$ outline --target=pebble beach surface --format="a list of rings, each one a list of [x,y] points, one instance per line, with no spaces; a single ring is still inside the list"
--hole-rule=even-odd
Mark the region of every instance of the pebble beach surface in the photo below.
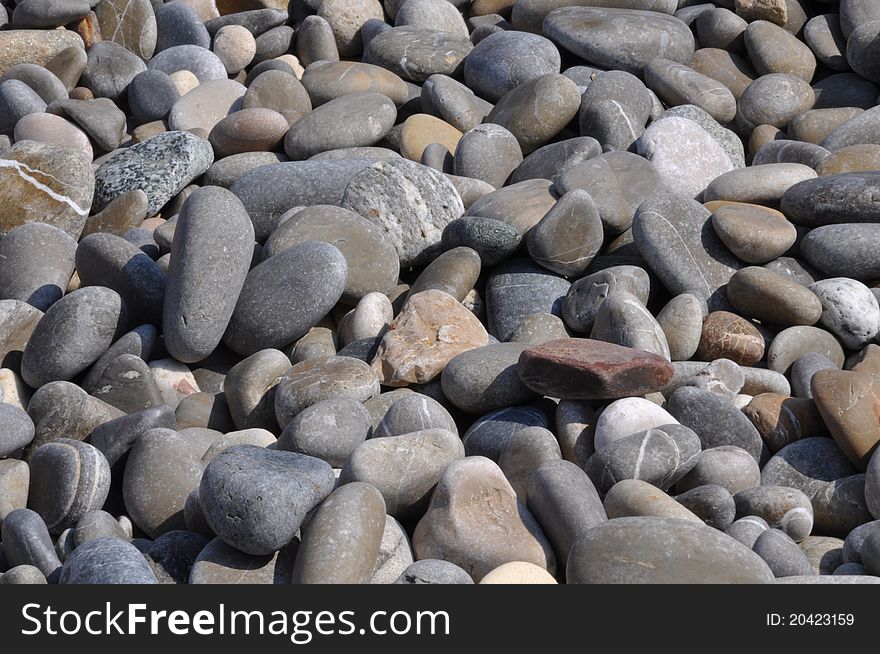
[[[0,28],[0,584],[227,584],[880,583],[880,1],[863,0],[170,0],[1,0]]]

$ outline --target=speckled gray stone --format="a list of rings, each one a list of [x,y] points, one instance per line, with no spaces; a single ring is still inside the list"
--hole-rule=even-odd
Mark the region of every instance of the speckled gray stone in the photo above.
[[[199,487],[199,494],[203,510],[210,526],[227,543],[248,554],[259,555],[271,554],[289,542],[295,535],[307,513],[331,493],[335,478],[329,464],[309,456],[288,452],[267,450],[253,446],[235,446],[219,454],[206,468]]]
[[[810,230],[800,243],[801,254],[805,260],[829,276],[850,278],[865,282],[872,281],[880,277],[880,265],[875,254],[880,246],[880,225],[869,223],[849,223],[823,226]]]
[[[150,138],[118,153],[105,161],[95,173],[95,206],[99,211],[121,194],[136,189],[143,190],[149,198],[148,215],[152,216],[188,184],[207,170],[213,162],[213,150],[208,142],[185,132],[167,132]]]
[[[444,228],[441,238],[441,247],[447,251],[459,247],[467,247],[477,252],[484,267],[490,267],[513,255],[520,245],[522,237],[515,227],[504,222],[493,218],[478,216],[465,216],[451,222]]]
[[[280,435],[276,449],[300,453],[324,460],[335,468],[341,468],[355,449],[368,438],[371,428],[370,414],[359,401],[346,398],[331,398],[309,406],[294,417]]]
[[[146,559],[131,543],[115,538],[102,537],[88,542],[76,549],[63,565],[59,580],[60,584],[158,584],[156,577]]]
[[[476,94],[491,102],[495,102],[511,90],[532,79],[548,73],[560,73],[560,54],[552,42],[540,35],[514,31],[501,31],[481,40],[465,60],[464,73],[466,83]]]

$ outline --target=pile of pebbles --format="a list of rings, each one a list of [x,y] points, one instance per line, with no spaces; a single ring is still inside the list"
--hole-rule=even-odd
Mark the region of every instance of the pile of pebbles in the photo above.
[[[0,583],[517,583],[702,582],[879,583],[880,560],[880,1],[864,0],[290,0],[1,0],[0,45]]]

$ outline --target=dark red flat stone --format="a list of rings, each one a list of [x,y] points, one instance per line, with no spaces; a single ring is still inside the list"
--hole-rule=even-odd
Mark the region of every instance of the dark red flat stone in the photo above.
[[[642,395],[663,389],[672,379],[674,370],[670,362],[652,353],[592,339],[571,338],[550,341],[523,351],[518,361],[517,372],[523,384],[533,391],[551,397],[563,399],[612,399]]]

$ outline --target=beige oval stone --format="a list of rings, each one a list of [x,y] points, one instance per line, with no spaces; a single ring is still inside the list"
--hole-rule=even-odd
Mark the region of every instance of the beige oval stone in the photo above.
[[[283,115],[270,109],[260,108],[251,108],[238,111],[219,121],[211,131],[209,139],[217,154],[222,157],[245,152],[268,151],[276,150],[288,129],[288,121]]]
[[[242,98],[246,92],[246,88],[237,82],[230,80],[212,80],[199,85],[175,102],[170,111],[168,118],[168,129],[190,131],[197,128],[204,130],[206,135],[226,116],[238,110]]]
[[[828,431],[812,399],[790,397],[777,393],[762,393],[752,398],[743,411],[755,426],[772,453],[802,438],[828,435]]]
[[[880,144],[859,144],[843,148],[833,153],[822,162],[817,171],[821,177],[823,176],[846,173],[880,170]]]
[[[319,106],[341,96],[365,92],[374,92],[383,94],[399,106],[409,99],[409,89],[404,81],[394,73],[378,66],[368,63],[344,61],[335,62],[321,61],[309,65],[302,77],[302,82],[308,91],[314,106]]]
[[[864,110],[856,107],[839,107],[835,108],[812,109],[794,117],[788,127],[791,138],[797,140],[816,144],[820,144],[832,131],[844,123],[864,112]]]
[[[543,568],[532,563],[520,561],[516,561],[503,564],[490,572],[479,582],[480,584],[537,585],[551,585],[559,582]]]
[[[873,452],[880,441],[880,379],[870,374],[862,372],[835,370],[821,370],[814,375],[811,382],[811,388],[816,406],[836,443],[851,462],[860,470],[864,471]]]
[[[453,155],[462,136],[461,132],[441,119],[425,114],[416,114],[407,119],[404,123],[401,132],[401,138],[400,149],[402,156],[416,162],[420,162],[425,149],[429,145],[433,143],[439,143]]]
[[[609,520],[616,518],[629,517],[648,516],[680,519],[703,524],[701,519],[683,505],[679,503],[662,490],[644,481],[635,479],[626,479],[617,483],[610,489],[605,498],[603,504]]]
[[[698,72],[724,84],[738,100],[748,85],[758,77],[757,73],[746,59],[722,49],[712,48],[703,48],[696,51],[691,62],[691,67]]]
[[[710,361],[725,358],[744,366],[751,366],[763,358],[765,346],[764,340],[757,328],[741,316],[725,311],[716,311],[708,314],[704,320],[700,343],[696,355],[697,360]]]
[[[772,208],[746,203],[727,203],[714,210],[711,222],[716,233],[725,245],[740,259],[748,263],[761,264],[774,260],[786,252],[797,240],[797,230],[782,213]]]
[[[181,97],[182,97],[199,85],[199,81],[195,74],[185,68],[168,75]]]
[[[14,138],[16,142],[29,140],[58,145],[71,148],[78,151],[84,155],[91,161],[94,155],[91,144],[87,135],[72,123],[59,116],[47,113],[34,113],[23,116],[16,124],[14,130]]]

